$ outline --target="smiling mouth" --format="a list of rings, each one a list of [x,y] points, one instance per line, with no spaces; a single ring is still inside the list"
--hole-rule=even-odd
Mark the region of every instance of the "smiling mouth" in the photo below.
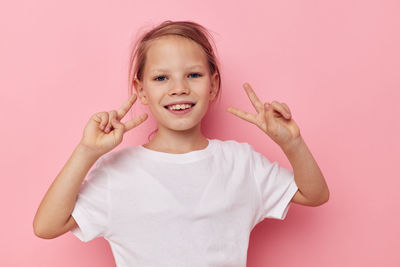
[[[185,110],[190,109],[195,106],[195,104],[190,103],[186,104],[169,105],[163,107],[166,109],[172,111],[181,111]]]
[[[182,104],[174,105],[164,106],[168,111],[170,113],[177,116],[182,116],[186,114],[191,113],[195,104],[191,104],[187,103],[189,104]]]

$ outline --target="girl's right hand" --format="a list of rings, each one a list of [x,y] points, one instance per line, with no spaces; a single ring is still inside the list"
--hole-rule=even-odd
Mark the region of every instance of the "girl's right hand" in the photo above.
[[[102,155],[110,151],[122,142],[123,134],[137,126],[147,119],[148,115],[144,113],[136,117],[129,121],[122,123],[120,121],[127,113],[137,99],[137,95],[133,94],[123,105],[118,111],[114,110],[107,112],[99,112],[91,116],[91,117],[84,130],[83,136],[79,144],[88,149],[100,157]]]

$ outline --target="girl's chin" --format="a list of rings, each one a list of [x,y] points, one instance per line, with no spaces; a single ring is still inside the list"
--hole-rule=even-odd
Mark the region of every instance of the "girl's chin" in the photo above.
[[[166,125],[168,129],[172,131],[183,132],[192,131],[196,129],[196,128],[200,129],[199,127],[195,127],[199,124],[169,124],[171,125]]]

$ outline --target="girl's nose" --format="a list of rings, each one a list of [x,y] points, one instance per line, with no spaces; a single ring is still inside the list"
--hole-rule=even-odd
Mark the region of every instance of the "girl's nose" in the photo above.
[[[169,95],[174,95],[189,94],[190,92],[190,90],[187,84],[183,82],[177,82],[173,84],[172,87],[169,91]]]

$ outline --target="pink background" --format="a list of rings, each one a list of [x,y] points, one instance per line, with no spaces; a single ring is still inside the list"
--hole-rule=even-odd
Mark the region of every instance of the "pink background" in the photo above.
[[[290,163],[278,146],[255,126],[224,111],[229,104],[249,111],[254,110],[241,85],[248,81],[263,101],[277,100],[288,104],[305,140],[324,174],[331,192],[330,200],[325,205],[313,208],[292,204],[285,221],[265,220],[256,226],[251,234],[248,255],[248,266],[298,266],[302,267],[359,266],[400,266],[399,152],[400,22],[400,2],[379,0],[297,1],[167,1],[2,1],[0,8],[0,74],[2,130],[1,135],[1,211],[0,266],[115,266],[109,244],[102,238],[84,244],[70,233],[49,241],[34,236],[32,225],[33,218],[41,199],[81,138],[85,124],[93,113],[118,108],[128,98],[127,73],[129,48],[138,30],[146,30],[166,19],[196,21],[211,29],[217,44],[222,74],[222,98],[206,117],[205,130],[209,138],[232,139],[249,143],[269,158],[291,169]],[[155,125],[152,118],[125,135],[123,143],[117,148],[144,143]],[[143,106],[137,102],[126,120],[143,111]]]

